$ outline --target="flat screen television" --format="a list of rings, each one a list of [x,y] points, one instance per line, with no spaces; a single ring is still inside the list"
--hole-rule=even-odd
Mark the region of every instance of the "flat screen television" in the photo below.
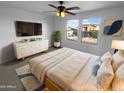
[[[42,35],[42,24],[40,23],[26,22],[21,21],[17,21],[15,22],[16,30],[16,36],[20,37],[25,36],[31,36]]]

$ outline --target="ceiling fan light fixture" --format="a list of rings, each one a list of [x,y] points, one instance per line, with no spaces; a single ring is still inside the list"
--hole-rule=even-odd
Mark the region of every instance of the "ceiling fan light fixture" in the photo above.
[[[60,16],[60,13],[58,12],[55,14],[58,16]]]
[[[61,17],[65,17],[65,13],[63,12],[57,12],[56,15]]]
[[[61,12],[61,17],[65,17],[65,13],[63,12]]]

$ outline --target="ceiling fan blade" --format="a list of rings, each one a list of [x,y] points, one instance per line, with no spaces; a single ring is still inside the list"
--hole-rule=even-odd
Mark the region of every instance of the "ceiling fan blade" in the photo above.
[[[76,13],[68,12],[70,11],[65,11],[65,13],[67,13],[71,15],[76,15]]]
[[[77,6],[74,7],[66,8],[66,10],[77,10],[81,9]]]
[[[47,5],[57,9],[58,11],[58,7],[55,6],[51,4],[49,4]]]

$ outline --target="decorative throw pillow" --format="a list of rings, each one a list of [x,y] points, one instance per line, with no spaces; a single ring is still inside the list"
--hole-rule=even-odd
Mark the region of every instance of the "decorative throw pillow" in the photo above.
[[[95,76],[96,76],[99,68],[102,63],[102,61],[100,57],[94,62],[96,65],[95,64],[92,70],[92,75]]]
[[[94,66],[92,71],[92,75],[95,76],[97,75],[98,70],[100,66],[99,64],[98,64]]]
[[[111,84],[114,76],[113,69],[111,65],[112,57],[112,55],[108,52],[104,54],[101,59],[103,61],[98,71],[97,76],[97,81],[98,89],[103,90],[105,90],[110,87]]]
[[[113,60],[112,64],[114,71],[115,72],[119,66],[123,63],[124,63],[124,57],[121,51],[116,52],[113,56]]]
[[[100,65],[102,64],[102,61],[100,57],[94,62]]]
[[[124,63],[120,66],[118,66],[120,67],[116,70],[114,79],[112,85],[112,90],[117,91],[122,91],[123,90],[124,92]]]

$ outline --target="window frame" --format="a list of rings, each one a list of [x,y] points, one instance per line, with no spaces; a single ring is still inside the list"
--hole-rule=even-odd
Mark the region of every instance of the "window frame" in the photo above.
[[[80,27],[80,20],[78,19],[68,19],[66,20],[66,24],[65,28],[66,26],[66,31],[65,35],[66,35],[65,39],[71,41],[78,41],[79,37],[78,38],[78,34]],[[78,27],[77,32],[77,36],[76,34],[77,39],[69,39],[67,35],[68,29],[67,31],[68,25],[68,21],[73,21],[74,20],[78,21],[78,24],[77,29]]]
[[[81,33],[81,43],[92,44],[96,45],[97,43],[98,45],[99,37],[99,33],[101,32],[99,32],[101,28],[102,19],[99,17],[92,17],[88,18],[82,18],[81,21],[81,25],[80,23],[81,27],[80,29]],[[82,37],[83,26],[86,24],[83,24],[83,20],[87,20],[85,19],[99,19],[99,24],[95,24],[100,27],[99,28],[99,29],[97,33],[97,42],[96,43],[84,41],[82,41],[83,35]]]

